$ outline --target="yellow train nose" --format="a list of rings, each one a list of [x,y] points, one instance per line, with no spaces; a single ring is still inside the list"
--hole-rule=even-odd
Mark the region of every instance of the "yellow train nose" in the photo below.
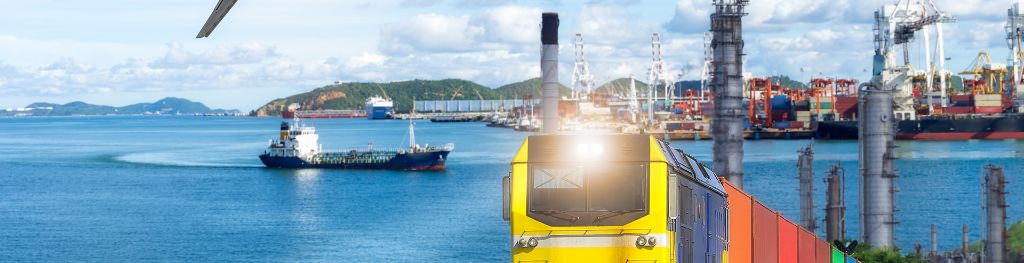
[[[612,263],[635,262],[669,262],[670,249],[667,240],[667,235],[609,235],[607,236],[562,236],[526,237],[515,242],[513,250],[513,262],[540,262],[551,263],[574,262]]]

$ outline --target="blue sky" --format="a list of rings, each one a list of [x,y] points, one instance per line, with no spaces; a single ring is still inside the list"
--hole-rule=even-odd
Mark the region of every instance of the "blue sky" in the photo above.
[[[290,1],[240,0],[210,39],[193,39],[217,1],[213,0],[160,1],[101,0],[89,1],[47,0],[7,1],[0,12],[0,108],[17,107],[40,101],[63,103],[77,100],[117,106],[175,96],[204,102],[212,107],[252,109],[272,99],[316,88],[337,81],[395,81],[413,79],[465,78],[491,87],[539,76],[539,14],[547,10],[562,14],[562,82],[569,82],[572,65],[572,34],[583,33],[589,62],[598,83],[632,74],[643,77],[650,63],[650,35],[656,32],[663,34],[665,58],[674,75],[698,66],[703,56],[702,32],[707,31],[711,0],[526,0],[349,0],[345,1],[303,0]],[[889,0],[754,0],[745,27],[747,70],[755,75],[785,74],[804,79],[820,74],[864,79],[870,66],[872,12]],[[1010,0],[936,0],[937,5],[960,20],[946,28],[947,56],[952,58],[948,68],[956,73],[968,66],[980,49],[989,50],[999,63],[1007,57],[1003,26]],[[685,71],[688,79],[698,78],[699,68]],[[924,54],[911,55],[918,61]]]

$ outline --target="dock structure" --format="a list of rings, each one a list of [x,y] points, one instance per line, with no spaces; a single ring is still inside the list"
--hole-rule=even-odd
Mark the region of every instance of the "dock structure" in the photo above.
[[[860,191],[860,211],[862,239],[868,244],[874,247],[894,247],[894,226],[897,222],[895,215],[895,170],[892,163],[893,158],[894,122],[893,114],[894,106],[891,89],[884,88],[877,79],[863,85],[860,100],[859,116],[864,116],[859,123]]]
[[[746,15],[744,9],[749,2],[748,0],[714,0],[715,11],[711,16],[711,23],[713,55],[713,69],[712,80],[710,84],[714,94],[712,129],[714,139],[713,150],[714,154],[713,163],[716,174],[724,177],[738,188],[742,189],[743,185],[743,121],[745,114],[742,103],[743,95],[743,54],[742,17]]]

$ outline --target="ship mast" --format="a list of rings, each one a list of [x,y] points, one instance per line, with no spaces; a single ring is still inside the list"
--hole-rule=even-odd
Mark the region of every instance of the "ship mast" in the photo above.
[[[415,119],[416,109],[415,96],[413,97],[413,101],[412,110],[410,111],[409,122],[409,146],[412,150],[416,148],[415,134],[414,129]]]

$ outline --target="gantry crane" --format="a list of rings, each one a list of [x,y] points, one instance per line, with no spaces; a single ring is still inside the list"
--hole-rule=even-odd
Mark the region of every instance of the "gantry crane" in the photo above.
[[[971,94],[992,94],[997,93],[1002,95],[1005,91],[1004,79],[1008,69],[1003,65],[993,63],[988,52],[982,50],[973,62],[966,69],[959,73],[961,75],[974,76]]]
[[[594,84],[594,79],[590,72],[588,63],[586,61],[584,54],[584,46],[582,36],[580,33],[576,34],[575,49],[576,60],[573,74],[572,83],[573,94],[574,98],[579,98],[580,92],[586,92],[583,94],[588,94],[592,91]]]
[[[1009,93],[1013,98],[1015,108],[1019,111],[1024,110],[1024,90],[1022,90],[1022,83],[1024,83],[1024,72],[1020,69],[1024,63],[1024,46],[1021,45],[1024,40],[1024,14],[1021,13],[1021,3],[1015,1],[1008,10],[1008,18],[1006,27],[1007,35],[1007,41],[1010,51],[1009,66],[1010,64]]]
[[[897,108],[908,110],[913,108],[913,89],[909,82],[915,75],[925,75],[926,81],[926,93],[929,106],[934,104],[934,97],[939,96],[941,106],[947,106],[946,92],[947,86],[945,63],[943,24],[955,22],[955,18],[946,14],[931,0],[897,0],[894,5],[885,5],[876,12],[875,39],[876,54],[875,69],[875,74],[883,76],[883,85],[896,89]],[[921,32],[923,36],[925,65],[923,72],[912,72],[912,68],[908,43],[913,41],[917,32]],[[896,45],[901,46],[903,58],[903,66],[898,66],[893,60]],[[933,27],[936,34],[936,48],[937,54],[933,54],[931,48],[930,32]],[[939,75],[939,91],[934,91],[933,85],[935,75]],[[889,69],[889,74],[883,75],[883,66]],[[938,66],[932,63],[937,60]]]

